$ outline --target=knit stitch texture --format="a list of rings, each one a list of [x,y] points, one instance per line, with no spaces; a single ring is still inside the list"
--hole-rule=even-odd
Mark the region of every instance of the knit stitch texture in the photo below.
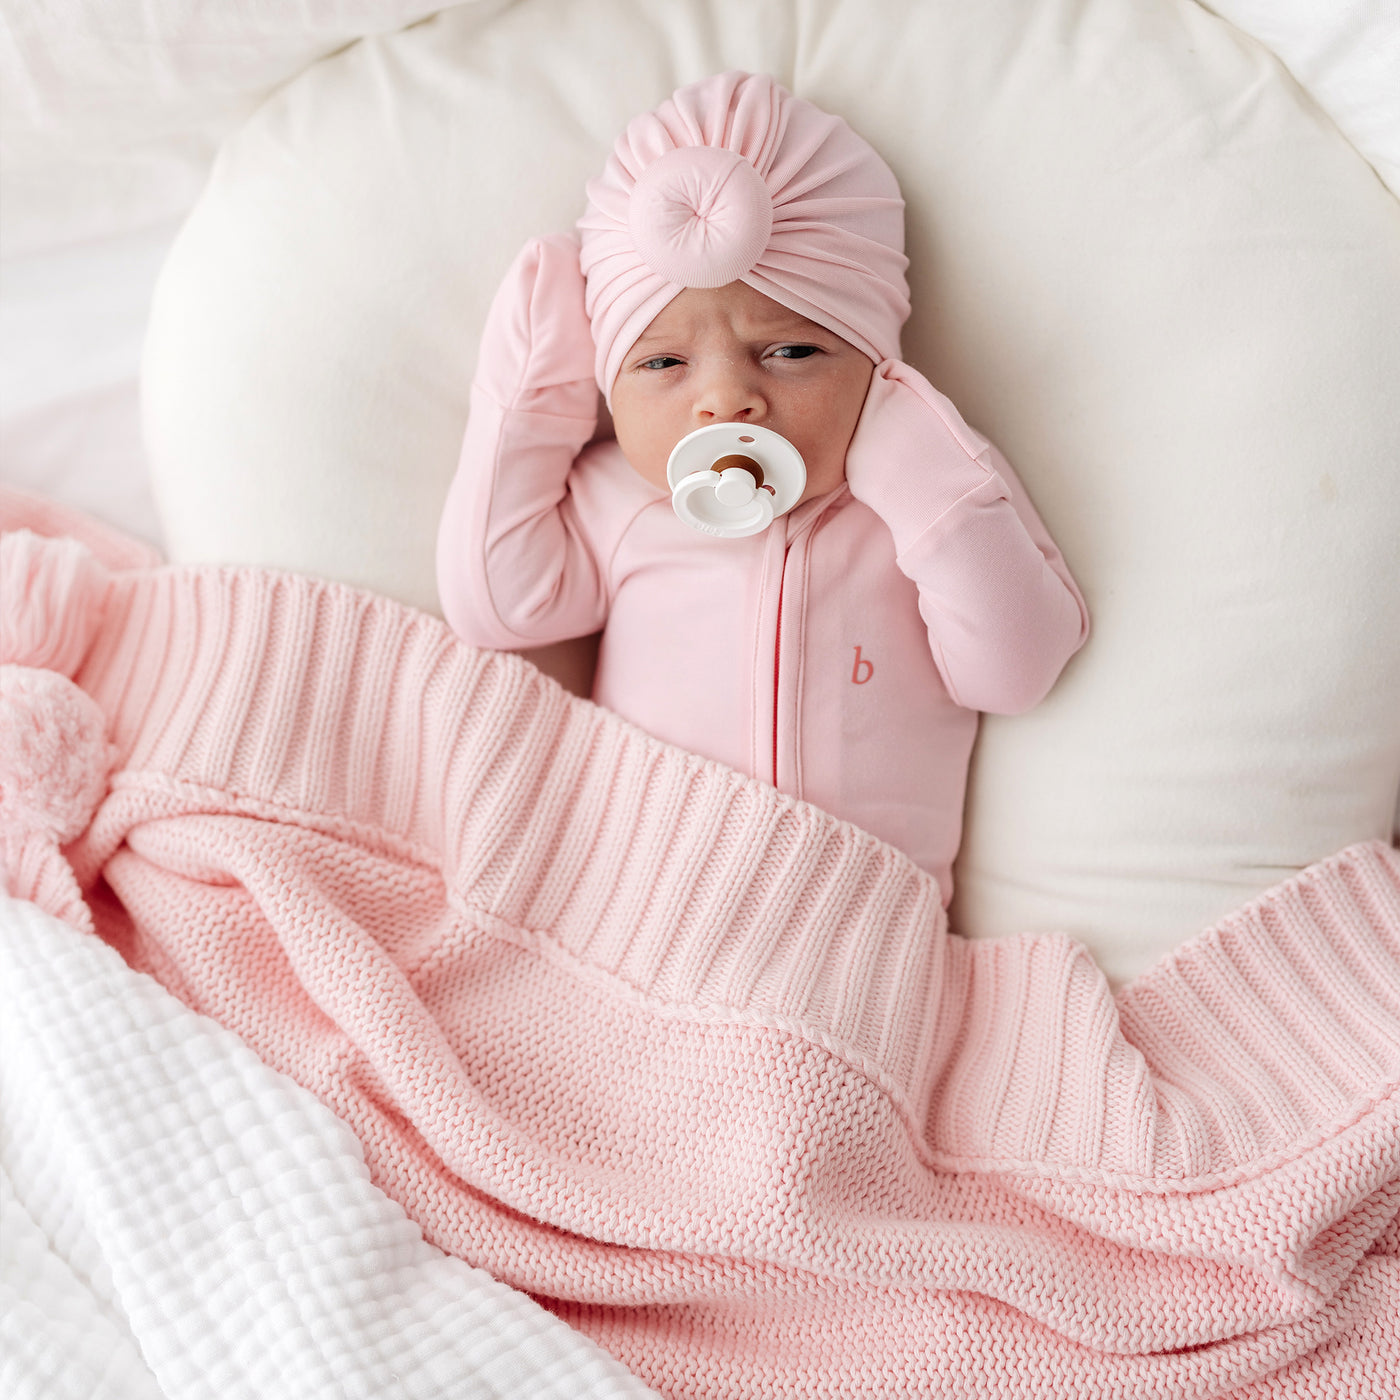
[[[663,744],[553,685],[518,658],[465,648],[438,621],[345,587],[255,570],[156,568],[110,574],[99,628],[73,678],[104,712],[117,756],[109,791],[84,833],[64,849],[99,932],[127,958],[328,1103],[361,1138],[372,1177],[443,1248],[538,1297],[664,1393],[675,1396],[1102,1395],[1180,1397],[1375,1394],[1400,1371],[1400,859],[1379,843],[1345,850],[1244,907],[1115,997],[1082,949],[1058,935],[971,944],[950,935],[934,882],[887,845],[775,790]]]

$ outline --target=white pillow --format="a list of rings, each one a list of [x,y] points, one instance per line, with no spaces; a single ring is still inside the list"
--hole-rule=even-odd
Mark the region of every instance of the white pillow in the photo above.
[[[219,140],[243,121],[265,95],[320,57],[367,33],[393,31],[442,7],[441,0],[304,0],[293,7],[253,0],[68,0],[44,4],[13,0],[5,5],[5,43],[0,46],[0,153],[5,201],[0,241],[5,257],[142,231],[185,214],[198,193]]]
[[[1400,207],[1269,55],[1187,0],[1111,5],[1059,0],[837,0],[816,8],[722,0],[600,0],[573,6],[523,0],[500,12],[468,7],[320,61],[230,139],[159,283],[146,359],[147,433],[167,537],[175,558],[271,565],[335,577],[432,609],[435,518],[457,459],[479,326],[497,280],[525,236],[568,226],[618,129],[680,84],[729,66],[763,70],[853,123],[890,161],[905,188],[915,304],[905,351],[1016,464],[1088,596],[1095,633],[1048,701],[1025,718],[985,720],[976,757],[954,919],[971,936],[1060,927],[1085,941],[1113,977],[1125,977],[1278,878],[1355,840],[1387,835],[1400,779],[1400,395]]]

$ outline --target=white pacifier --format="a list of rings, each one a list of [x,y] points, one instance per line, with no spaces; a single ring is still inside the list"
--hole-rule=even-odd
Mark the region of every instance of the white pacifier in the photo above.
[[[806,484],[805,464],[798,450],[783,436],[761,426],[727,422],[702,427],[679,440],[668,459],[667,472],[675,514],[694,529],[721,538],[741,538],[759,533],[798,503]]]

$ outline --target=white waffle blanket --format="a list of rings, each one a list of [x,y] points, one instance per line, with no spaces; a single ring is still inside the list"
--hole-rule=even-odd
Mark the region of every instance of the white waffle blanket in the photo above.
[[[400,1208],[371,1184],[353,1133],[311,1095],[264,1065],[236,1036],[187,1009],[153,981],[128,969],[113,950],[26,903],[0,896],[0,1243],[0,1394],[11,1400],[96,1400],[100,1397],[340,1400],[428,1397],[586,1400],[654,1394],[616,1363],[522,1294],[430,1246]]]

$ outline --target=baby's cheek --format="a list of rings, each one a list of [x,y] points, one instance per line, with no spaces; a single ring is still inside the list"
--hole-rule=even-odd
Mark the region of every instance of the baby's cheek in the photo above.
[[[614,433],[619,446],[632,469],[644,480],[661,490],[669,490],[666,478],[666,466],[671,450],[685,433],[685,425],[676,423],[664,405],[639,392],[635,386],[620,379],[614,387],[612,410]]]
[[[615,429],[615,434],[618,445],[628,463],[637,474],[652,484],[658,484],[656,460],[660,445],[645,431],[624,422],[617,422]],[[661,456],[660,469],[660,485],[665,483],[665,458],[668,453]]]

